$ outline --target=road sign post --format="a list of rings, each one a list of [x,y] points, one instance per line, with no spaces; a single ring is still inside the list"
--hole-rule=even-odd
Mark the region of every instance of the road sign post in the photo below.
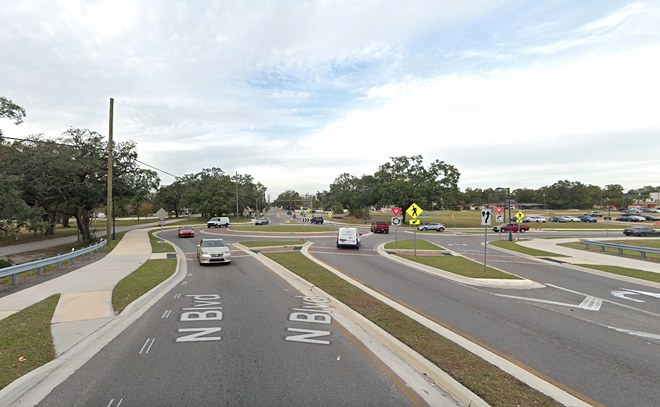
[[[163,251],[163,242],[162,238],[163,226],[163,222],[166,216],[166,213],[163,208],[160,208],[158,212],[156,214],[159,220],[160,225],[161,229],[160,240],[160,250]]]
[[[395,247],[398,247],[398,227],[402,222],[402,218],[398,216],[396,216],[391,218],[391,225],[395,227]],[[399,211],[398,213],[400,214],[400,209],[401,208],[397,208]]]
[[[419,215],[420,216],[423,211],[419,206],[414,203],[410,205],[410,207],[405,212],[411,216],[414,219],[410,221],[410,223],[414,228],[414,257],[416,257],[416,232],[417,228],[416,225],[419,225],[420,221],[416,219]]]
[[[481,212],[481,223],[485,228],[485,233],[484,256],[484,274],[486,274],[487,266],[487,246],[488,242],[487,238],[488,230],[489,226],[492,226],[492,209],[483,209]]]

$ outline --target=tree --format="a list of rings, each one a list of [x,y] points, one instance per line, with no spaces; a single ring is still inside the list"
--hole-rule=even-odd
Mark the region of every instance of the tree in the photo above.
[[[299,202],[295,202],[300,200],[300,194],[293,190],[286,190],[279,194],[276,200],[276,202],[280,203],[285,208],[288,210],[294,209]]]
[[[6,118],[14,120],[14,124],[18,125],[22,123],[26,113],[24,108],[14,103],[10,100],[5,97],[0,96],[0,118]],[[2,137],[3,133],[0,128],[0,141],[2,141]]]

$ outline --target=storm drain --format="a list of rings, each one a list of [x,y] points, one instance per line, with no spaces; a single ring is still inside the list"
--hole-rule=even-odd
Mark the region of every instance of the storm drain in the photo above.
[[[300,251],[302,248],[302,246],[297,246],[292,249],[295,251]]]
[[[546,260],[554,262],[561,264],[566,264],[567,262],[552,258],[543,258],[541,259]]]
[[[168,253],[166,256],[167,259],[175,259],[177,257],[176,253]]]

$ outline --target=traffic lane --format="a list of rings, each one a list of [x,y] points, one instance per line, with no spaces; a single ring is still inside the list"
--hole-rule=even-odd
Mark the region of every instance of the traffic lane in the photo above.
[[[385,374],[368,359],[335,325],[327,323],[332,317],[325,313],[309,310],[325,310],[323,299],[301,298],[283,282],[250,257],[235,258],[231,265],[200,266],[194,261],[188,261],[189,276],[73,375],[59,386],[39,405],[44,406],[59,406],[116,405],[121,400],[122,406],[203,405],[414,405]]]
[[[316,257],[396,299],[401,301],[575,390],[609,406],[626,406],[657,402],[657,384],[654,379],[660,372],[660,358],[657,344],[558,312],[549,307],[496,296],[480,289],[456,283],[412,269],[377,256],[348,256],[316,253]],[[519,293],[527,290],[514,290]]]

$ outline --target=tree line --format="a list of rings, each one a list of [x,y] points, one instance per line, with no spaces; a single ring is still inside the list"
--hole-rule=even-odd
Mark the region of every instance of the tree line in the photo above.
[[[12,141],[0,131],[0,235],[14,235],[17,239],[23,227],[37,235],[53,235],[58,222],[68,227],[69,218],[73,217],[84,241],[90,243],[97,240],[90,231],[90,220],[98,210],[110,216],[107,205],[108,141],[98,133],[87,129],[70,128],[55,139],[47,139],[41,134],[29,136],[25,139]],[[158,174],[152,170],[140,168],[135,141],[113,143],[113,212],[115,216],[137,215],[142,217],[154,212],[154,207],[161,207],[178,217],[184,209],[207,216],[217,216],[242,211],[250,206],[263,208],[266,188],[261,183],[254,183],[252,176],[245,174],[226,175],[220,168],[203,169],[200,173],[180,176],[170,185],[161,186]],[[0,118],[12,119],[16,125],[21,124],[26,114],[24,108],[0,96]]]

